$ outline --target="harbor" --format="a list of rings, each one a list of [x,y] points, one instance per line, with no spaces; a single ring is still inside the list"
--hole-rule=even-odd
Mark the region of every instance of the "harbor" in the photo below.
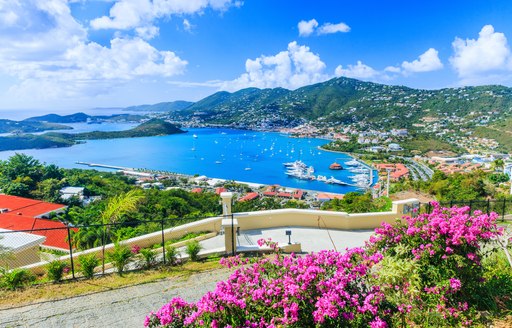
[[[315,190],[328,193],[343,194],[353,191],[361,192],[367,188],[350,179],[359,173],[350,172],[346,163],[354,159],[345,154],[324,151],[317,148],[327,141],[314,138],[292,138],[287,135],[278,133],[215,128],[194,128],[183,134],[164,136],[137,138],[93,140],[67,148],[30,149],[22,152],[49,164],[55,164],[67,168],[88,168],[102,170],[120,170],[138,172],[142,173],[163,172],[191,177],[198,176],[214,177],[220,179],[238,181],[248,181],[264,185],[279,185],[285,187],[306,190]],[[314,168],[315,179],[301,179],[284,174],[283,163],[295,162],[297,159]],[[0,159],[6,159],[16,152],[0,152]],[[335,162],[341,165],[343,169],[335,170],[328,168]],[[376,173],[372,172],[371,182],[376,183]]]

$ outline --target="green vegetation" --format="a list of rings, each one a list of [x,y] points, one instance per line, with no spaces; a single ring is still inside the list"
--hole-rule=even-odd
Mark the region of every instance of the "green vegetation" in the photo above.
[[[54,165],[45,165],[32,157],[24,154],[17,154],[4,161],[0,161],[0,188],[3,193],[58,203],[66,203],[69,207],[68,212],[53,219],[71,223],[75,226],[100,224],[104,222],[114,222],[119,225],[109,227],[108,233],[104,233],[102,227],[94,227],[81,228],[72,234],[72,243],[79,249],[84,249],[101,246],[103,236],[106,243],[123,240],[156,231],[162,228],[159,220],[164,220],[164,227],[167,228],[196,220],[200,218],[218,215],[221,211],[220,199],[218,195],[209,192],[199,193],[192,193],[179,189],[164,191],[154,189],[142,190],[136,186],[134,179],[118,174],[91,170],[71,169],[61,169]],[[98,196],[102,198],[84,206],[76,199],[63,202],[60,198],[59,190],[66,186],[76,186],[85,188],[84,192],[85,196]],[[106,215],[115,213],[107,209],[109,202],[122,203],[119,199],[120,195],[125,195],[132,190],[138,190],[130,193],[139,195],[137,211],[124,211],[118,215]]]
[[[57,260],[55,260],[48,263],[47,268],[47,278],[55,283],[60,282],[63,276],[65,268],[68,266],[65,262]]]
[[[124,109],[124,110],[129,111],[135,111],[158,112],[163,112],[178,111],[183,110],[191,106],[194,102],[184,101],[175,101],[171,102],[164,102],[151,105],[145,105],[131,106]]]
[[[143,259],[142,263],[142,267],[146,269],[148,269],[152,267],[156,264],[156,258],[157,254],[156,251],[150,248],[144,248],[140,250],[140,253]]]
[[[14,121],[6,119],[0,119],[0,133],[27,133],[40,132],[50,130],[72,129],[71,127],[63,125],[43,122],[18,121]]]
[[[99,131],[80,133],[75,134],[50,132],[40,135],[27,134],[14,136],[0,137],[0,151],[36,148],[50,148],[71,146],[83,140],[103,139],[124,138],[144,137],[176,134],[185,132],[174,125],[165,121],[156,119],[152,119],[132,129],[121,131],[111,131],[109,132]]]
[[[92,254],[79,256],[78,259],[80,269],[79,269],[82,274],[85,278],[90,279],[94,277],[94,271],[95,267],[99,265],[99,260],[95,254],[94,253]]]
[[[6,268],[0,268],[0,289],[16,290],[17,289],[22,288],[26,286],[35,281],[36,277],[29,271],[25,269],[21,269],[17,268],[10,270]]]
[[[122,276],[126,266],[129,263],[133,256],[133,254],[128,246],[116,243],[113,250],[107,253],[106,256],[107,260],[112,263],[115,268],[117,273]]]
[[[320,209],[324,210],[341,211],[352,213],[379,212],[386,211],[390,211],[392,204],[390,199],[386,197],[382,197],[373,199],[370,193],[362,194],[355,192],[350,192],[345,195],[343,199],[335,199],[325,202]]]
[[[199,258],[198,255],[202,248],[202,247],[198,241],[197,240],[193,240],[189,242],[188,242],[185,249],[186,254],[188,255],[191,261],[198,261]]]
[[[453,88],[437,90],[421,90],[398,86],[390,86],[340,77],[325,82],[303,87],[292,91],[280,88],[268,89],[247,88],[233,93],[222,91],[205,98],[180,112],[174,114],[178,117],[185,118],[198,112],[203,114],[195,116],[207,123],[231,124],[237,126],[259,126],[262,120],[275,125],[295,124],[308,120],[319,120],[315,122],[326,126],[356,124],[384,129],[399,128],[413,129],[415,124],[423,124],[423,117],[432,117],[443,125],[451,124],[450,117],[464,118],[463,127],[473,128],[477,122],[498,122],[511,115],[509,108],[512,106],[512,93],[510,88],[499,86],[488,86]]]
[[[458,173],[447,175],[440,171],[435,172],[431,180],[427,181],[409,181],[411,180],[395,183],[391,189],[392,193],[405,190],[412,190],[429,194],[434,196],[437,200],[445,202],[448,201],[469,201],[487,199],[485,198],[498,199],[507,197],[508,193],[501,189],[499,184],[508,180],[508,176],[502,174],[488,173],[478,170],[468,173]]]

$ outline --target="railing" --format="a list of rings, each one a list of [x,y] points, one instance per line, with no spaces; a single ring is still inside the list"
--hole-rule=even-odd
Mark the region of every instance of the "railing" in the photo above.
[[[146,248],[153,248],[158,254],[159,259],[165,264],[166,260],[165,251],[165,245],[172,243],[180,247],[190,240],[179,242],[181,238],[194,232],[199,235],[194,239],[201,239],[205,236],[212,237],[220,231],[220,216],[202,219],[174,218],[170,219],[117,223],[66,226],[61,228],[43,228],[13,231],[9,230],[0,230],[1,243],[9,248],[6,256],[0,256],[0,267],[14,268],[19,267],[25,267],[38,274],[45,273],[47,264],[51,261],[58,260],[67,262],[69,270],[69,278],[75,278],[78,271],[77,260],[80,255],[96,254],[100,262],[106,253],[110,252],[115,246],[113,241],[117,241],[129,247]],[[139,230],[138,236],[118,239],[116,235],[120,228],[129,228],[124,233]],[[105,273],[103,268],[101,274]]]
[[[507,219],[512,220],[512,199],[505,199],[493,200],[490,199],[486,200],[479,200],[457,201],[448,201],[438,202],[441,207],[451,207],[455,206],[459,207],[468,206],[471,212],[479,210],[487,214],[494,212],[498,214],[501,221],[505,221]],[[419,208],[419,213],[432,213],[433,206],[431,202],[426,203],[420,203]]]

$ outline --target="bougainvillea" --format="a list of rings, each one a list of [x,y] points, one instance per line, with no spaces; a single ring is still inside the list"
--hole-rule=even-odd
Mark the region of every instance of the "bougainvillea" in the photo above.
[[[225,266],[236,269],[228,280],[218,283],[215,290],[204,295],[198,302],[191,304],[177,298],[146,318],[145,326],[151,327],[383,327],[398,325],[470,325],[475,317],[478,300],[482,293],[483,269],[480,262],[484,245],[501,233],[495,223],[496,215],[477,212],[471,215],[468,208],[441,208],[435,203],[432,213],[403,218],[394,224],[382,224],[363,248],[348,249],[344,254],[332,251],[323,251],[302,256],[281,254],[277,244],[271,241],[259,241],[260,247],[264,244],[274,249],[276,256],[269,258],[262,258],[255,261],[234,257],[221,260]]]

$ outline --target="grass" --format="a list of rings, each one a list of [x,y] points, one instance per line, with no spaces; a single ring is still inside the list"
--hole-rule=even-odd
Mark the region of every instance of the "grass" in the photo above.
[[[165,266],[151,270],[144,270],[127,272],[122,276],[115,274],[111,274],[87,280],[67,280],[57,284],[39,283],[21,290],[12,291],[0,290],[0,309],[21,306],[34,303],[64,299],[87,294],[112,290],[129,286],[144,284],[167,279],[179,279],[186,280],[193,274],[217,269],[221,268],[218,258],[214,258],[199,262],[187,262],[180,266],[166,267]]]

